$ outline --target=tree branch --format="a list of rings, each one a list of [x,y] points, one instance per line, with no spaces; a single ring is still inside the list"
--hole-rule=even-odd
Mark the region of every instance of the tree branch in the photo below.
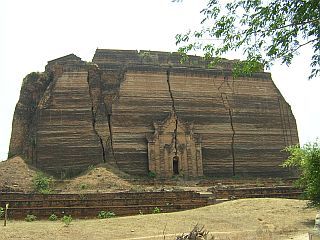
[[[277,30],[278,30],[288,27],[302,25],[315,22],[320,21],[320,18],[316,19],[314,19],[309,21],[297,23],[291,23],[283,26],[279,26],[281,27],[265,30],[259,30],[251,32],[254,34],[257,33],[263,33],[272,31]],[[248,30],[249,29],[242,31],[244,32]]]
[[[302,47],[310,43],[315,41],[320,40],[320,38],[317,38],[313,39],[304,43],[300,45],[291,52],[295,52]]]

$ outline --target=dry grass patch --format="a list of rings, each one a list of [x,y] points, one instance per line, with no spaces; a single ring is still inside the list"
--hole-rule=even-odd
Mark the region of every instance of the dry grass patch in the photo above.
[[[143,215],[113,218],[98,220],[74,220],[67,229],[61,222],[38,221],[30,223],[19,221],[11,221],[6,228],[0,227],[0,239],[52,239],[56,240],[63,239],[98,239],[122,240],[129,239],[133,240],[144,239],[155,239],[164,240],[163,233],[165,229],[166,240],[174,239],[177,234],[190,231],[196,224],[203,225],[209,232],[215,236],[215,240],[220,239],[258,239],[265,240],[290,239],[287,237],[307,232],[313,225],[313,221],[316,214],[316,209],[307,208],[306,201],[299,200],[279,199],[243,199],[181,212],[157,214]]]

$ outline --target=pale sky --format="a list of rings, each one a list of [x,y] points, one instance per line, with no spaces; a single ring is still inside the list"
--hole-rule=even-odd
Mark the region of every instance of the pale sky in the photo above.
[[[11,132],[11,126],[15,105],[18,101],[22,80],[29,73],[35,71],[43,71],[47,61],[72,53],[87,61],[91,61],[96,48],[168,51],[176,51],[175,34],[185,32],[198,26],[201,18],[200,12],[207,0],[184,0],[182,4],[173,3],[169,0],[92,0],[88,1],[78,0],[0,0],[0,130],[0,160],[6,159],[8,151]],[[273,79],[287,101],[291,106],[297,121],[300,141],[303,144],[309,141],[313,141],[320,136],[320,111],[318,105],[320,101],[320,78],[308,81],[307,77],[310,72],[309,65],[311,50],[306,48],[290,67],[276,65],[271,70]],[[240,58],[241,54],[229,54],[228,59]]]

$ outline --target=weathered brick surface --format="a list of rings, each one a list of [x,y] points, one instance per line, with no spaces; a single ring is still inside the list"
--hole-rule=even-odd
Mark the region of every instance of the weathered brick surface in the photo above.
[[[42,169],[60,175],[77,172],[97,163],[108,162],[115,164],[123,171],[136,175],[147,175],[149,170],[155,172],[158,177],[170,177],[175,174],[193,177],[204,175],[215,176],[247,175],[252,176],[282,176],[290,173],[279,166],[286,157],[285,153],[281,151],[285,147],[299,142],[295,120],[290,107],[274,84],[269,73],[261,72],[249,77],[233,78],[231,70],[234,61],[224,60],[214,68],[208,69],[205,60],[193,56],[186,62],[181,65],[178,54],[165,52],[109,50],[97,49],[93,59],[93,64],[87,64],[73,54],[48,62],[45,74],[52,76],[45,84],[33,86],[31,82],[23,86],[15,114],[10,149],[15,154],[22,154],[32,163]],[[38,91],[37,100],[33,102],[34,110],[30,112],[21,109],[21,103],[26,110],[31,103],[23,97],[31,86]],[[165,124],[171,113],[172,117],[172,126],[163,131],[159,123]],[[174,173],[173,159],[179,159],[179,169]]]
[[[88,194],[47,194],[49,195],[37,194],[9,193],[1,193],[0,198],[0,206],[4,206],[9,202],[9,218],[14,219],[21,219],[25,218],[27,214],[32,214],[40,218],[47,218],[53,213],[60,217],[64,215],[70,215],[77,218],[96,217],[100,211],[113,211],[117,216],[130,215],[136,215],[141,212],[145,214],[150,213],[157,207],[163,212],[170,212],[195,208],[208,205],[208,198],[202,197],[198,192],[158,192],[122,193]]]

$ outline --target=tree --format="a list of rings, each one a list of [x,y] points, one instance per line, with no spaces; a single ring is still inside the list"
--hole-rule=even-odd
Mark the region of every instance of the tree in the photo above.
[[[312,204],[316,206],[320,206],[320,140],[313,143],[309,143],[300,148],[298,145],[294,146],[287,147],[285,150],[290,154],[289,158],[284,162],[283,167],[292,167],[297,168],[300,174],[300,177],[298,181],[299,186],[305,189],[306,197],[310,200]]]
[[[312,69],[309,78],[310,79],[320,74],[320,7],[319,0],[252,0],[237,0],[221,5],[218,0],[208,0],[207,6],[200,12],[205,16],[201,22],[202,29],[176,35],[176,44],[180,45],[179,52],[184,56],[192,50],[203,50],[206,59],[211,59],[211,64],[214,64],[224,54],[231,51],[242,50],[245,61],[239,62],[234,68],[235,73],[249,74],[253,72],[261,70],[261,63],[264,68],[270,68],[275,61],[280,60],[282,64],[290,65],[295,55],[306,45],[311,45],[313,50],[313,54],[310,60],[310,64]],[[178,2],[182,0],[173,0],[173,2]]]

